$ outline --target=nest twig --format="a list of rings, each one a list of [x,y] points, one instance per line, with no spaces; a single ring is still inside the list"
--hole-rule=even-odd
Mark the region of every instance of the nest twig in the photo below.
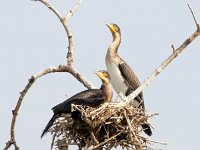
[[[96,150],[105,148],[106,149],[111,149],[119,146],[125,149],[150,149],[149,145],[155,143],[166,144],[148,139],[141,135],[142,130],[140,126],[145,123],[149,123],[146,121],[151,117],[158,114],[144,115],[143,110],[129,106],[121,107],[119,103],[107,103],[98,108],[84,107],[80,105],[72,105],[72,111],[80,111],[80,118],[75,120],[72,119],[70,115],[66,115],[62,118],[56,121],[56,122],[50,131],[54,134],[53,142],[53,146],[58,149],[58,143],[64,140],[65,144],[70,145],[77,145],[80,150],[84,148],[90,150]]]

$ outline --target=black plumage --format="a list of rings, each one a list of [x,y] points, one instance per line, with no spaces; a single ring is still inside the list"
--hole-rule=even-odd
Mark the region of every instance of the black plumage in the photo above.
[[[101,80],[102,80],[102,84],[100,89],[92,89],[86,90],[76,94],[65,101],[57,105],[52,108],[54,114],[46,126],[41,135],[41,139],[43,137],[46,132],[50,129],[56,119],[59,117],[64,113],[71,113],[74,120],[75,119],[76,119],[77,114],[76,110],[75,112],[71,112],[71,104],[81,105],[93,107],[97,107],[101,104],[105,102],[110,102],[112,98],[112,90],[109,84],[110,84],[110,77],[107,71],[101,70],[96,73]]]

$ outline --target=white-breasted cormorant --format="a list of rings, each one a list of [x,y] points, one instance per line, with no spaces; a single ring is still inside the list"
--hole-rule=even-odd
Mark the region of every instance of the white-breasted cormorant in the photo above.
[[[137,77],[134,72],[128,64],[121,58],[117,52],[119,46],[121,42],[121,35],[120,28],[115,24],[106,24],[107,26],[110,30],[112,34],[113,40],[108,49],[107,52],[105,60],[107,69],[111,77],[111,83],[114,89],[118,94],[121,92],[126,96],[127,96],[130,94],[140,86],[140,83]],[[144,111],[145,109],[144,100],[143,96],[143,92],[141,92],[133,101],[133,106],[135,107],[142,108]],[[152,132],[150,126],[147,124],[143,124],[141,125],[145,133],[150,136],[152,135]]]

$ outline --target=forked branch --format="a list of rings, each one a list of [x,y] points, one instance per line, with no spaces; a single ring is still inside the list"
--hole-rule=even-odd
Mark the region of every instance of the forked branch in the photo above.
[[[68,25],[68,20],[75,12],[80,4],[81,0],[77,0],[77,2],[67,15],[63,16],[61,16],[59,12],[51,5],[49,3],[47,0],[33,0],[35,1],[39,1],[49,8],[60,20],[67,34],[68,39],[68,43],[67,58],[67,65],[60,65],[57,67],[50,67],[46,69],[31,76],[31,77],[28,81],[27,85],[25,87],[21,93],[20,91],[20,96],[18,100],[14,110],[12,112],[13,115],[11,123],[10,135],[10,139],[6,144],[6,145],[3,150],[5,150],[9,149],[13,144],[15,148],[15,150],[18,150],[19,148],[17,145],[15,137],[15,127],[18,113],[25,96],[28,91],[36,80],[37,79],[45,75],[50,73],[61,72],[67,72],[71,74],[72,75],[86,87],[90,89],[91,88],[93,88],[93,86],[90,81],[89,81],[81,74],[74,68],[73,63],[73,41],[72,34],[71,30]]]

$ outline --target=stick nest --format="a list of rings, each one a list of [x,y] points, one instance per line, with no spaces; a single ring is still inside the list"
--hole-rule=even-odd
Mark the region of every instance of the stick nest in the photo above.
[[[107,103],[98,108],[86,107],[79,105],[72,105],[72,111],[80,111],[80,118],[75,120],[70,117],[72,116],[68,114],[63,116],[62,118],[58,118],[51,129],[51,133],[53,134],[53,138],[51,148],[56,147],[54,148],[59,148],[64,146],[68,148],[68,145],[77,145],[80,150],[84,148],[88,150],[109,149],[115,148],[119,146],[125,149],[150,149],[148,145],[154,142],[150,140],[141,135],[142,130],[140,126],[144,123],[148,123],[147,120],[157,114],[148,115],[144,115],[143,110],[129,106],[123,106],[119,103]]]

